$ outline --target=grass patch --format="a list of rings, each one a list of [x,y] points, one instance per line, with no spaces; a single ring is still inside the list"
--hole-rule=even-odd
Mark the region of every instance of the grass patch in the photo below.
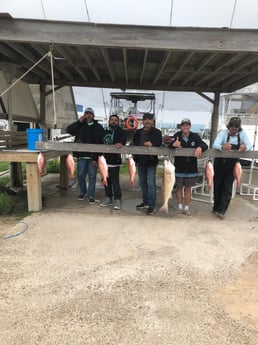
[[[27,196],[25,191],[24,191],[19,194],[14,195],[10,195],[6,192],[1,192],[0,195],[0,215],[4,216],[13,215],[21,217],[25,217],[28,213],[27,202]]]
[[[0,162],[0,172],[5,171],[9,169],[9,165],[11,165],[7,162]]]
[[[11,197],[6,193],[0,193],[0,214],[3,215],[7,215],[11,214],[14,207],[14,202]]]
[[[47,161],[47,173],[60,173],[60,160],[58,159],[52,159]]]
[[[0,186],[6,186],[10,181],[10,177],[8,176],[4,176],[0,178]]]

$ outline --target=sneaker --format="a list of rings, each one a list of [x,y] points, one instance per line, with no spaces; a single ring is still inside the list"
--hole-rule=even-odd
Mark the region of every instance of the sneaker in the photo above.
[[[176,211],[176,215],[181,215],[183,213],[183,209],[182,208],[178,208]]]
[[[121,209],[121,201],[118,199],[117,198],[114,202],[114,209],[119,210]]]
[[[89,204],[95,204],[95,199],[92,197],[88,197],[88,200]]]
[[[187,209],[183,211],[183,214],[189,216],[191,216],[191,213],[189,209]]]
[[[138,205],[137,204],[136,209],[148,209],[149,207],[150,206],[143,204],[145,203],[142,203]]]
[[[224,215],[224,214],[219,212],[215,212],[215,215],[222,220],[223,220],[225,216]]]
[[[82,201],[83,200],[85,199],[85,194],[80,194],[78,198],[78,200]]]
[[[152,207],[148,207],[147,212],[146,211],[147,215],[151,215],[154,214],[154,209]]]
[[[111,206],[112,204],[112,199],[107,197],[107,198],[104,199],[100,204],[101,207]]]

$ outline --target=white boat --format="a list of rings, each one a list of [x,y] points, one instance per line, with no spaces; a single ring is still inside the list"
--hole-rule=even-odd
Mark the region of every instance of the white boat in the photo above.
[[[253,146],[253,150],[258,150],[258,138],[257,134],[258,122],[258,91],[251,92],[247,88],[247,91],[240,92],[236,92],[229,94],[223,95],[221,98],[221,115],[220,128],[224,127],[224,129],[230,118],[235,116],[240,118],[242,127],[248,135],[249,139]]]

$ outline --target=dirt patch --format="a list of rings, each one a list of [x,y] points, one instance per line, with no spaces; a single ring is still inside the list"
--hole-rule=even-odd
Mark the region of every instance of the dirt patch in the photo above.
[[[258,239],[257,204],[249,199],[235,196],[224,222],[211,214],[211,204],[192,201],[193,217],[175,216],[175,198],[169,202],[169,215],[157,212],[151,217],[134,207],[141,200],[139,187],[131,188],[123,183],[123,198],[121,211],[116,211],[111,207],[101,208],[98,201],[95,205],[89,205],[87,201],[77,201],[78,192],[76,188],[60,191],[57,187],[59,179],[54,179],[52,187],[43,185],[44,205],[42,212],[35,213],[22,220],[28,227],[22,235],[5,240],[1,239],[0,254],[0,329],[1,345],[58,345],[94,345],[98,344],[133,345],[258,345],[257,320],[257,249]],[[3,233],[11,234],[24,229],[22,224],[6,223],[2,229]],[[98,185],[96,199],[103,200],[103,186]],[[162,202],[160,180],[158,190],[158,206]]]
[[[246,260],[246,261],[242,266],[242,268],[236,280],[232,283],[228,284],[222,289],[218,295],[218,297],[223,303],[225,307],[226,312],[234,319],[241,322],[244,326],[253,326],[258,332],[258,253],[256,253]]]

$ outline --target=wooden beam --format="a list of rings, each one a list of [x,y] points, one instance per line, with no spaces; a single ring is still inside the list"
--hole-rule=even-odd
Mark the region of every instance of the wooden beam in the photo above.
[[[105,48],[102,48],[100,49],[105,61],[107,68],[109,72],[110,76],[112,82],[115,82],[115,76],[112,65],[108,52],[109,51]]]
[[[78,48],[80,55],[84,58],[94,74],[96,78],[99,82],[101,82],[101,78],[99,73],[97,69],[92,62],[87,52],[80,46]]]
[[[184,67],[190,60],[194,54],[194,52],[190,52],[192,53],[187,53],[180,65],[177,71],[169,80],[167,84],[169,85],[171,84],[173,80],[175,80],[183,69]]]
[[[183,79],[181,84],[182,86],[186,84],[189,80],[193,79],[194,76],[199,74],[201,71],[203,72],[206,65],[210,63],[212,60],[216,58],[217,54],[218,53],[214,53],[209,56],[204,58],[203,58],[199,65],[199,66],[196,70],[191,73],[189,73],[189,76]]]
[[[140,84],[142,84],[143,80],[146,67],[147,60],[148,54],[148,50],[145,50],[144,52],[144,56],[143,61],[141,75],[140,80]]]
[[[258,29],[209,28],[181,27],[169,27],[133,25],[105,24],[93,23],[73,22],[27,19],[12,19],[0,18],[0,41],[21,42],[47,43],[48,44],[57,42],[66,45],[82,45],[112,47],[126,47],[143,48],[170,49],[185,50],[189,51],[193,50],[206,51],[204,50],[223,52],[258,52],[257,37]]]
[[[163,57],[162,60],[162,61],[159,67],[158,68],[153,80],[153,81],[154,86],[157,82],[165,67],[166,66],[171,54],[171,52],[166,52]]]
[[[87,152],[108,153],[138,154],[150,155],[169,156],[194,156],[195,149],[172,149],[161,147],[150,147],[152,148],[141,146],[129,146],[125,145],[120,148],[116,148],[112,145],[91,144],[69,143],[62,142],[62,143],[47,141],[49,142],[37,142],[35,146],[39,149],[58,151],[74,152],[76,151]],[[202,157],[219,157],[232,158],[230,157],[239,158],[258,158],[258,151],[252,151],[244,152],[232,151],[232,152],[213,150],[215,149],[210,149],[203,152]]]
[[[63,49],[61,46],[55,46],[55,50],[60,54],[62,58],[66,59],[66,60],[76,71],[86,82],[88,79],[87,75],[86,75],[82,69],[77,66],[75,62],[71,59],[69,55],[66,51],[64,47]]]

